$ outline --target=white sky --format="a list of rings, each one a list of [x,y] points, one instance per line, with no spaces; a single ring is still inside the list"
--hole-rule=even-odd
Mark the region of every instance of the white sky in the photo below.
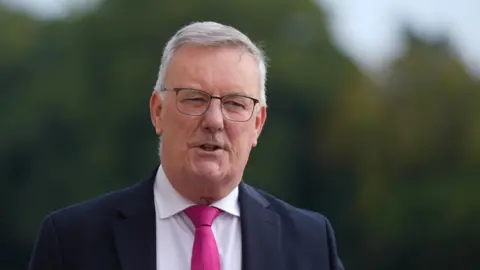
[[[427,35],[439,33],[446,33],[451,39],[457,51],[473,72],[480,77],[480,0],[316,0],[330,12],[332,20],[330,24],[336,41],[340,48],[362,67],[369,71],[375,71],[385,66],[392,58],[401,53],[402,45],[398,31],[401,23],[405,22]],[[56,17],[65,15],[71,5],[80,7],[85,4],[89,7],[98,0],[0,0],[20,8],[24,8],[42,17]]]
[[[374,70],[383,66],[393,57],[402,52],[402,41],[398,33],[401,24],[405,22],[427,36],[438,34],[448,34],[456,50],[474,73],[480,77],[480,0],[316,0],[333,14],[331,24],[333,33],[339,46],[363,67],[369,70]]]

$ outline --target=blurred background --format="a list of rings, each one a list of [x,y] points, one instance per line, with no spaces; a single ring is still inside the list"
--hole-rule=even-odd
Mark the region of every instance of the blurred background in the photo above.
[[[269,106],[267,122],[258,148],[254,149],[245,176],[246,181],[298,206],[321,212],[329,217],[335,228],[340,255],[347,269],[409,269],[480,269],[480,82],[480,2],[476,0],[439,1],[429,0],[326,0],[314,2],[305,0],[179,1],[140,0],[0,0],[0,270],[26,269],[41,220],[50,211],[130,185],[148,176],[157,163],[157,139],[149,119],[148,101],[155,82],[163,46],[176,30],[191,21],[212,20],[235,26],[264,47],[270,59],[267,93]]]

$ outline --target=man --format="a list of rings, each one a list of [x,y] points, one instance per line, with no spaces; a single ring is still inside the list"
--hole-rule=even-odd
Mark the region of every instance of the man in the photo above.
[[[319,214],[296,208],[242,182],[242,177],[251,149],[256,146],[266,118],[266,96],[265,92],[266,72],[265,55],[244,34],[231,27],[211,22],[192,23],[178,31],[166,45],[155,88],[150,100],[151,120],[157,134],[161,135],[160,150],[161,165],[156,168],[150,178],[126,189],[114,192],[55,212],[47,216],[43,222],[30,263],[30,270],[51,269],[88,269],[161,270],[165,269],[194,270],[206,269],[210,270],[319,269],[344,269],[337,253],[334,233],[327,219]]]

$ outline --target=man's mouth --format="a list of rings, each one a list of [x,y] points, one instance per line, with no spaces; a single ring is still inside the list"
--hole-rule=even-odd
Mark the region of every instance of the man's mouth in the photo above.
[[[202,150],[209,151],[213,151],[221,149],[221,147],[217,145],[207,144],[203,144],[199,146]]]

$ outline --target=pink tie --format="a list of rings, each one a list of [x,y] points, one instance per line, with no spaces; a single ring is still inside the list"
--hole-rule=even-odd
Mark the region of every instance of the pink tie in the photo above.
[[[195,235],[192,254],[191,266],[191,270],[220,270],[220,260],[217,245],[211,227],[213,221],[221,211],[219,209],[205,205],[196,205],[190,207],[184,211],[191,220],[195,227]]]

